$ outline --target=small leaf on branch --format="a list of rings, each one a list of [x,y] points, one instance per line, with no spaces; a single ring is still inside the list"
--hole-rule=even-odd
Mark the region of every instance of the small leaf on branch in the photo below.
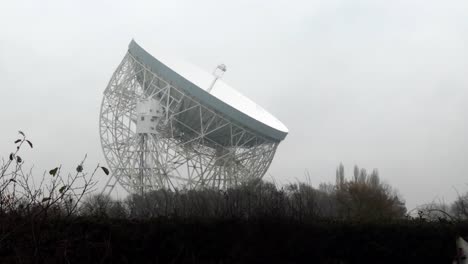
[[[31,141],[27,140],[26,141],[29,145],[32,149],[33,147],[33,143],[32,145]]]
[[[42,199],[42,202],[46,202],[52,199],[50,197],[46,197]]]
[[[16,144],[22,141],[20,140],[22,139],[17,139],[14,143]]]
[[[22,135],[24,138],[25,134],[21,131],[18,131],[18,133]]]
[[[64,186],[62,186],[59,190],[60,193],[63,193],[67,187],[66,185]]]
[[[58,168],[58,167],[55,168],[49,171],[49,174],[53,176],[55,176],[57,174]]]
[[[22,162],[22,158],[20,156],[16,156],[16,159],[18,163],[21,163]]]
[[[107,176],[108,174],[109,176],[109,170],[105,167],[101,167],[101,168]]]
[[[14,159],[14,155],[12,152],[9,157],[10,160],[13,160]]]
[[[83,166],[82,165],[78,165],[76,169],[77,173],[78,171],[79,173],[83,171]]]
[[[17,182],[15,179],[10,179],[10,182],[18,183]]]

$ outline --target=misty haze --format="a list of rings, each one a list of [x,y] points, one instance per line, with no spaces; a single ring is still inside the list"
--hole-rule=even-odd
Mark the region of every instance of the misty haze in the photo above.
[[[275,262],[358,263],[398,263],[407,262],[462,263],[468,251],[468,161],[468,62],[468,2],[459,0],[437,1],[326,0],[298,1],[95,1],[22,0],[0,2],[0,115],[2,123],[0,134],[0,263],[138,263],[175,262],[216,263]]]

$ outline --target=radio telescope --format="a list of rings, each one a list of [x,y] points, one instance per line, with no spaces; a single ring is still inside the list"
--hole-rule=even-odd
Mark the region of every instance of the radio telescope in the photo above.
[[[187,63],[161,56],[152,56],[132,40],[125,56],[115,71],[104,92],[100,114],[100,135],[103,152],[112,174],[102,192],[109,194],[118,182],[128,193],[139,193],[162,188],[170,189],[181,188],[214,188],[225,189],[253,179],[260,179],[268,169],[279,143],[286,137],[288,130],[281,122],[262,108],[223,82],[221,78],[227,68],[222,63],[211,74]]]

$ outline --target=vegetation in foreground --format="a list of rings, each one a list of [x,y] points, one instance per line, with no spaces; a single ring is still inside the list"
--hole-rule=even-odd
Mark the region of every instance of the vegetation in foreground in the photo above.
[[[95,185],[94,177],[99,170],[108,175],[109,170],[98,165],[91,173],[85,173],[82,160],[74,173],[63,176],[60,166],[52,169],[39,180],[23,170],[24,162],[19,153],[26,146],[34,147],[21,131],[21,138],[14,142],[17,147],[0,166],[0,263],[132,263],[185,262],[197,263],[294,262],[339,263],[422,263],[426,261],[449,264],[455,255],[455,237],[467,233],[465,197],[461,197],[452,206],[453,216],[440,208],[424,207],[416,218],[408,217],[403,201],[392,187],[382,182],[376,170],[369,174],[365,170],[355,167],[353,179],[345,179],[343,165],[338,166],[335,184],[321,184],[317,189],[306,183],[291,184],[283,187],[261,181],[253,182],[224,191],[204,190],[159,190],[140,195],[132,195],[121,201],[113,200],[99,195],[89,196]]]

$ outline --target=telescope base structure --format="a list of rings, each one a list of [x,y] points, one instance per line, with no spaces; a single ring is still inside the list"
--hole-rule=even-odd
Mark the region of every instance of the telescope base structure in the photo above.
[[[273,158],[279,142],[255,133],[221,114],[208,108],[185,91],[173,86],[170,81],[161,78],[128,52],[114,73],[104,93],[100,116],[100,133],[102,148],[108,165],[112,173],[102,193],[110,194],[118,182],[128,193],[141,193],[161,188],[170,189],[182,189],[207,188],[225,189],[252,180],[261,179],[267,170]],[[155,108],[158,113],[152,113]],[[148,122],[145,118],[151,118]]]

